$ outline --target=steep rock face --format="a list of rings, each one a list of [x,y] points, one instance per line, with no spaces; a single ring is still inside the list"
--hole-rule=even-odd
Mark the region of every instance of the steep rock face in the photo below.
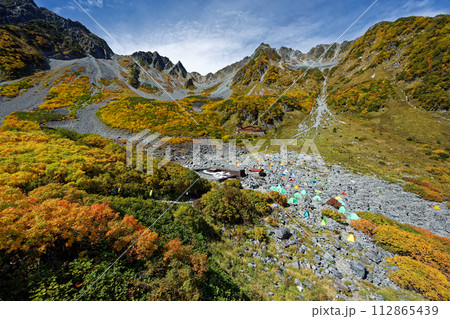
[[[169,74],[170,74],[177,77],[186,78],[188,73],[180,61],[178,61],[169,72]]]
[[[167,70],[169,70],[174,66],[170,59],[166,57],[160,55],[157,51],[153,52],[147,52],[139,51],[132,54],[132,57],[139,61],[139,62],[143,62],[145,64],[149,67],[151,67],[155,68],[160,71]]]
[[[27,22],[33,20],[37,20],[44,19],[42,20],[52,21],[56,19],[56,15],[49,11],[45,9],[37,7],[33,0],[2,0],[0,3],[0,24],[18,24]]]
[[[288,59],[295,58],[299,59],[303,57],[304,55],[301,51],[297,50],[296,50],[282,46],[277,52],[283,59]]]
[[[32,73],[36,69],[44,69],[48,67],[47,58],[64,59],[70,59],[84,57],[88,55],[101,59],[108,59],[114,54],[104,40],[91,33],[88,29],[78,22],[63,18],[44,8],[40,8],[31,0],[0,0],[0,31],[2,38],[2,49],[0,54],[7,62],[0,70],[2,78],[14,78]],[[34,55],[33,60],[40,61],[37,63],[28,64],[30,54]]]

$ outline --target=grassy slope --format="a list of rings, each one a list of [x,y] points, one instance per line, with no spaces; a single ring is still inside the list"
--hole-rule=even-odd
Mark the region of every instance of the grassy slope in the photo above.
[[[414,109],[405,103],[391,98],[388,102],[388,107],[374,113],[370,113],[362,118],[346,114],[342,114],[337,117],[346,123],[324,129],[320,128],[315,138],[315,142],[322,156],[332,163],[342,163],[352,170],[359,171],[366,174],[375,174],[392,181],[401,180],[403,176],[415,177],[429,182],[442,191],[443,197],[448,199],[450,192],[448,181],[448,176],[434,176],[425,169],[431,167],[448,167],[448,163],[441,160],[433,159],[427,154],[432,150],[450,148],[450,123],[434,114],[421,110]],[[298,124],[305,120],[305,114],[298,112],[292,112],[287,115],[285,121],[278,127],[278,131],[271,130],[266,138],[273,136],[277,138],[291,138],[295,135]],[[304,137],[310,138],[314,137],[312,133]],[[297,150],[301,150],[301,141]]]

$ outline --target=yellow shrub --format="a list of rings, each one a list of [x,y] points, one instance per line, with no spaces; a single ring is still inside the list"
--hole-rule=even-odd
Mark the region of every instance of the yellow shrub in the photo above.
[[[36,122],[25,120],[21,120],[16,116],[13,113],[5,118],[1,127],[0,126],[0,131],[4,131],[13,129],[14,130],[21,130],[25,131],[28,130],[39,130],[40,128],[39,124]]]
[[[450,255],[448,251],[449,246],[444,243],[437,242],[435,239],[426,237],[420,234],[416,234],[401,230],[394,226],[385,225],[381,225],[377,227],[377,232],[375,237],[377,244],[381,245],[392,252],[404,256],[409,256],[415,259],[439,270],[446,276],[450,276]]]
[[[388,262],[399,267],[399,270],[390,274],[390,279],[395,283],[403,288],[412,289],[432,300],[442,300],[446,301],[450,300],[450,285],[444,275],[436,269],[408,257],[396,256],[387,260]]]

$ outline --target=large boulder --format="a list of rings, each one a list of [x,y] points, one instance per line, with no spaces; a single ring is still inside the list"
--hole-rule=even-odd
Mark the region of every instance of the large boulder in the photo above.
[[[368,274],[368,270],[364,265],[362,262],[353,260],[350,262],[350,266],[353,271],[355,274],[357,276],[362,279],[366,279]]]
[[[285,240],[290,238],[292,234],[291,235],[291,231],[287,228],[280,228],[275,230],[274,236],[278,238],[278,239]]]

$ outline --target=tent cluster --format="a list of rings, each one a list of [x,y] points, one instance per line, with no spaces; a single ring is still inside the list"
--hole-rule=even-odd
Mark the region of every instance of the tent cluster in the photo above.
[[[320,181],[313,177],[309,180],[298,181],[295,184],[296,176],[296,172],[291,170],[289,166],[291,161],[286,160],[288,159],[279,159],[277,164],[273,163],[272,160],[277,160],[277,157],[271,157],[269,165],[257,166],[263,164],[257,157],[255,165],[251,170],[255,172],[264,169],[270,173],[272,177],[272,182],[276,182],[278,178],[279,185],[271,186],[269,190],[288,197],[287,203],[293,206],[299,206],[305,200],[305,210],[302,217],[306,218],[312,217],[310,208],[311,201],[322,203],[323,199],[322,196],[326,194],[325,181]],[[346,192],[342,192],[337,196],[332,199],[334,204],[333,206],[341,213],[347,216],[348,220],[360,220],[359,216],[355,213],[351,213],[347,211],[346,202],[348,201]],[[320,223],[321,226],[326,226],[329,222],[325,216],[322,216]],[[355,238],[354,234],[349,234],[347,240],[350,242],[354,242]]]
[[[280,183],[279,185],[275,187],[276,186],[272,186],[270,189],[270,191],[274,191],[278,192],[278,193],[283,195],[287,194],[287,190],[286,192],[285,187],[284,189]]]

